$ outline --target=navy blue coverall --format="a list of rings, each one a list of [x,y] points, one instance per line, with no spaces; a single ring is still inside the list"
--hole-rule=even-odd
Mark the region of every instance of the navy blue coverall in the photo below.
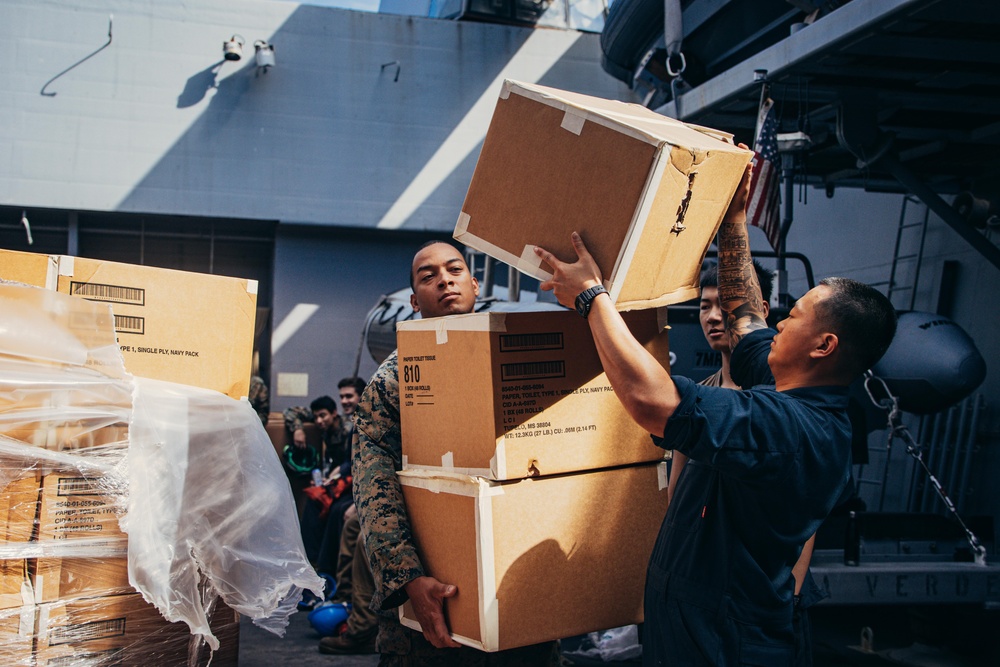
[[[775,667],[794,663],[793,605],[794,580],[791,571],[806,540],[812,536],[846,489],[850,474],[851,430],[847,414],[847,387],[811,387],[778,392],[771,386],[755,386],[774,382],[766,360],[775,330],[765,329],[749,333],[734,350],[731,360],[731,377],[742,386],[755,388],[743,391],[701,386],[683,377],[673,378],[681,395],[681,402],[666,424],[661,445],[689,456],[655,545],[647,573],[643,649],[644,665],[714,666],[753,665]]]

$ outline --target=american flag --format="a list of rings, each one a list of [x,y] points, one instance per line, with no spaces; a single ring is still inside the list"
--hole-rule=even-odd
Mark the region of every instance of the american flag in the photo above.
[[[780,230],[780,196],[777,139],[777,124],[773,111],[773,101],[767,98],[761,108],[756,139],[754,146],[755,155],[753,159],[754,168],[747,207],[747,219],[750,224],[759,228],[764,232],[773,250],[778,251]]]

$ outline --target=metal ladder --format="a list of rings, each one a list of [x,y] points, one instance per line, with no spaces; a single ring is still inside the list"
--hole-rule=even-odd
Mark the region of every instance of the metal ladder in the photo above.
[[[922,261],[930,209],[918,199],[910,195],[905,195],[901,207],[889,280],[887,284],[886,295],[898,310],[912,310],[914,306]],[[923,218],[918,222],[907,222],[907,207],[911,204],[923,207]],[[903,285],[898,278],[900,263],[906,263],[912,266],[910,273],[912,280]],[[894,295],[909,292],[909,300],[907,305],[904,309],[894,299]],[[914,241],[912,232],[906,233],[919,228],[919,239]],[[907,249],[906,253],[901,255],[901,248],[905,245]],[[904,236],[910,236],[909,240],[904,240]],[[913,251],[914,244],[918,248]]]

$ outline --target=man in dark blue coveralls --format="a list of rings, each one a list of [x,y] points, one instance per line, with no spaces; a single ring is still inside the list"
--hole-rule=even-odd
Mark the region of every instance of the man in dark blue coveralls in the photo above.
[[[772,667],[794,663],[792,569],[806,540],[812,536],[849,485],[851,430],[847,415],[848,384],[881,357],[895,333],[895,314],[886,297],[870,287],[844,278],[829,278],[800,298],[776,332],[765,325],[760,291],[751,263],[744,215],[751,170],[749,166],[719,231],[719,289],[732,349],[731,376],[745,391],[708,387],[669,374],[631,335],[608,296],[601,293],[602,274],[577,233],[572,236],[578,259],[568,265],[541,248],[535,251],[553,270],[553,278],[543,284],[565,306],[575,306],[587,318],[605,370],[625,409],[664,446],[682,452],[690,459],[662,526],[647,572],[643,651],[644,665],[758,665]]]

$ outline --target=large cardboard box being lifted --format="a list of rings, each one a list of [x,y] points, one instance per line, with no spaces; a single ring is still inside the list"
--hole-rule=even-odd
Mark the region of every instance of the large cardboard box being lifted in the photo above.
[[[587,323],[577,313],[563,310],[536,312],[491,312],[400,322],[397,329],[402,441],[405,468],[436,468],[504,480],[608,467],[662,459],[665,451],[653,445],[649,434],[632,420],[615,394],[603,369]],[[665,308],[625,313],[625,319],[636,338],[669,370],[668,339],[661,320]]]
[[[455,641],[487,651],[497,651],[642,622],[644,573],[666,508],[666,465],[662,462],[504,483],[490,482],[481,478],[426,471],[403,470],[399,476],[419,555],[429,575],[458,587],[457,595],[446,602],[447,622]],[[418,630],[419,625],[408,602],[400,611],[402,624]]]
[[[247,396],[251,369],[257,286],[257,281],[66,256],[46,255],[0,250],[0,277],[110,304],[114,313],[115,327],[127,370],[134,375],[216,390],[238,399]]]
[[[611,297],[620,311],[679,303],[697,296],[700,265],[753,153],[733,145],[729,134],[685,124],[639,106],[513,81],[505,81],[455,231],[454,238],[543,281],[551,276],[551,269],[533,253],[534,246],[543,246],[564,261],[576,260],[569,233],[578,231],[600,267]]]

